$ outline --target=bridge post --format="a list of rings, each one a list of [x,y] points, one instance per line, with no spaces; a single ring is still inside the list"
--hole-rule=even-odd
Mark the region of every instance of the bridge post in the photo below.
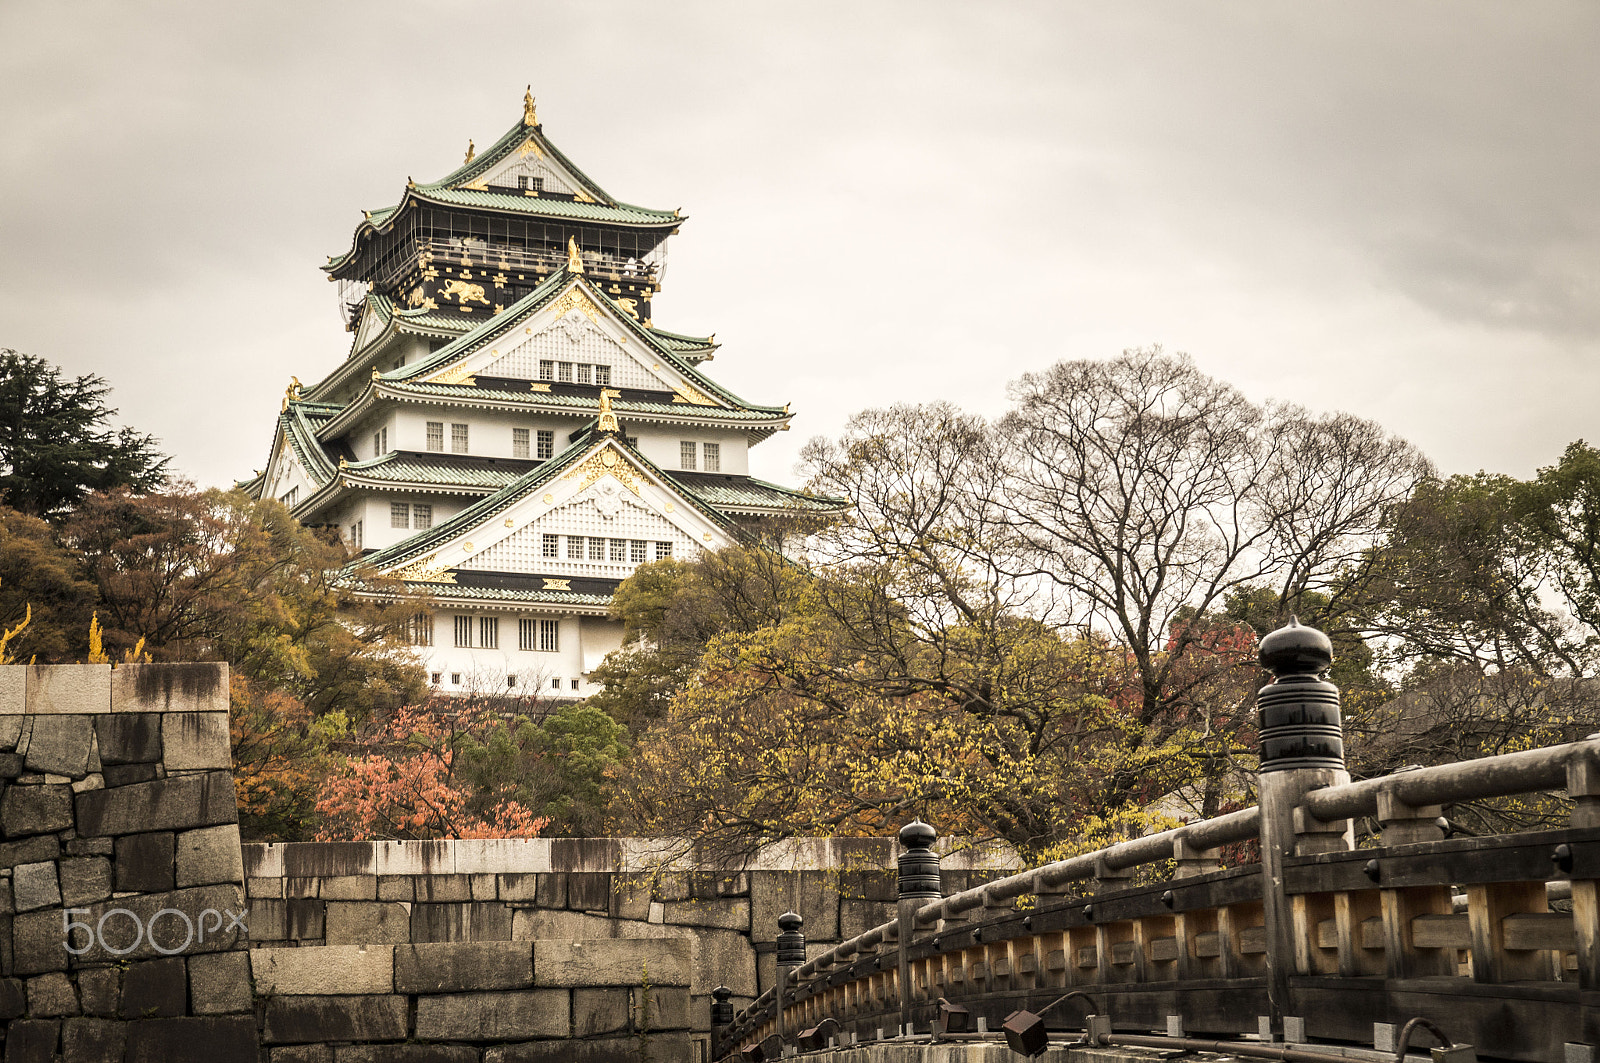
[[[912,1022],[912,991],[909,952],[916,926],[915,913],[928,901],[942,897],[939,857],[932,849],[938,834],[932,826],[918,819],[900,829],[898,837],[905,851],[898,857],[897,890],[898,948],[898,995],[900,1007],[900,1024],[902,1031]]]
[[[1259,646],[1259,661],[1276,678],[1258,693],[1260,763],[1258,780],[1264,923],[1271,1032],[1275,1041],[1283,1039],[1285,1014],[1292,1014],[1289,979],[1297,964],[1293,908],[1285,889],[1284,860],[1296,853],[1295,811],[1311,788],[1350,781],[1344,765],[1338,688],[1319,677],[1333,662],[1331,641],[1325,634],[1291,619],[1290,624],[1267,635]]]
[[[732,1024],[734,1017],[734,1008],[731,1002],[732,991],[724,985],[719,985],[711,991],[713,1002],[710,1007],[711,1040],[714,1058],[720,1058],[727,1035],[727,1028]]]
[[[787,1041],[784,1011],[792,970],[806,962],[805,938],[801,929],[804,919],[797,913],[789,910],[778,917],[780,932],[777,936],[775,961],[776,975],[776,1033],[779,1038]]]

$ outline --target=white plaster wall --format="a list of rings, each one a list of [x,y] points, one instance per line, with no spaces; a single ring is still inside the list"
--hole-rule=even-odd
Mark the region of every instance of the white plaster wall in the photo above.
[[[703,449],[698,444],[708,442],[720,444],[721,453],[721,473],[748,474],[748,437],[743,431],[692,428],[685,426],[640,426],[636,429],[624,423],[625,433],[638,437],[638,448],[643,455],[658,466],[670,472],[681,470],[680,442],[685,441],[697,442],[697,456],[696,471],[703,471]]]
[[[443,607],[432,611],[434,646],[418,648],[431,685],[445,693],[536,692],[546,696],[585,697],[601,689],[587,680],[586,672],[600,663],[606,653],[620,645],[622,624],[604,618],[568,616],[560,617],[560,649],[555,652],[518,649],[519,619],[547,620],[555,618],[551,612],[475,611],[468,607],[457,608]],[[455,647],[455,617],[468,616],[472,621],[474,642],[478,637],[478,619],[483,616],[499,617],[499,647],[494,649]],[[508,689],[507,676],[516,676],[516,687]]]

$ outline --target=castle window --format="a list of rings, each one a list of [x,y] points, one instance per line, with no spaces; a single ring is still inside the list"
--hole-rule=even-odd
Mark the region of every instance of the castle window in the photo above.
[[[697,445],[694,441],[680,441],[680,468],[687,470],[696,470]]]
[[[610,555],[609,560],[613,562],[626,562],[627,556],[628,541],[621,539],[610,539]]]
[[[570,689],[575,691],[579,689],[579,681],[576,677],[570,680]]]
[[[451,426],[451,449],[453,453],[468,453],[468,424],[454,423]]]
[[[419,646],[433,646],[433,615],[425,613],[420,613],[413,616],[409,622],[409,633],[411,645]],[[438,683],[438,677],[436,673],[433,682]]]
[[[563,361],[558,363],[558,380],[562,382],[572,382],[573,378],[573,363]]]
[[[512,428],[512,440],[513,458],[530,458],[530,430],[526,428]]]
[[[541,540],[541,554],[543,558],[552,559],[559,558],[559,536],[554,534],[543,534]]]
[[[555,379],[555,362],[552,360],[545,360],[541,359],[539,364],[540,368],[539,373],[539,378],[546,381]]]
[[[609,386],[611,383],[611,367],[608,365],[596,365],[593,367],[594,375],[594,381],[597,385],[604,386]]]
[[[523,651],[530,651],[534,649],[535,643],[535,620],[523,618],[518,620],[518,650]]]
[[[430,681],[432,685],[437,686],[441,684],[442,677],[442,673],[435,672],[430,674]]]
[[[351,547],[356,550],[363,550],[363,521],[356,521],[350,527],[350,532],[349,539]]]
[[[454,619],[454,635],[456,647],[472,647],[472,616],[458,615]]]
[[[298,496],[298,486],[295,486],[280,497],[280,502],[288,507],[293,507],[296,503]]]
[[[479,617],[479,647],[489,649],[498,648],[498,617]]]
[[[553,456],[554,430],[537,430],[537,457],[542,460]]]
[[[410,527],[410,504],[401,502],[391,503],[391,527],[405,529]]]
[[[561,678],[552,678],[551,683],[551,689],[559,690],[561,685]]]
[[[655,543],[655,560],[659,561],[671,557],[673,544],[670,542],[663,542],[659,541]]]
[[[585,538],[582,536],[569,536],[567,556],[568,560],[584,560]]]
[[[426,449],[431,452],[442,452],[444,448],[443,437],[443,422],[426,422]]]
[[[451,685],[459,686],[461,683],[461,673],[451,673],[451,677],[450,679]]]
[[[539,650],[546,652],[559,652],[559,620],[540,620],[539,625]]]
[[[630,557],[631,562],[637,564],[646,562],[648,560],[647,555],[648,543],[644,541],[631,540]]]
[[[576,365],[576,382],[580,384],[590,384],[593,366],[589,364],[580,363]]]
[[[508,688],[514,688],[516,685],[516,675],[507,675],[506,680],[506,684]]]
[[[380,457],[388,452],[387,445],[387,429],[386,427],[373,434],[373,442],[374,458]]]
[[[720,472],[720,444],[707,442],[702,445],[703,457],[703,470],[711,472]]]
[[[432,504],[414,504],[412,508],[413,527],[418,530],[432,528]]]
[[[590,537],[588,541],[589,545],[588,550],[588,559],[592,561],[604,561],[606,558],[606,539],[599,537]]]

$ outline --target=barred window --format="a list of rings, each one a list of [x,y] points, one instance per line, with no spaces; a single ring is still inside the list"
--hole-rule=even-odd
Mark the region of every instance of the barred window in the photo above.
[[[580,384],[587,384],[591,383],[592,365],[588,364],[580,363],[576,365],[576,382]]]
[[[561,678],[552,678],[551,683],[551,688],[554,689],[559,690],[561,685]]]
[[[559,652],[559,620],[539,620],[539,650],[547,652]]]
[[[541,359],[539,363],[539,379],[544,380],[555,380],[555,360]]]
[[[697,447],[696,443],[692,441],[680,441],[680,468],[687,470],[696,470]]]
[[[535,620],[527,618],[523,618],[518,620],[518,650],[523,651],[532,651],[535,647]]]
[[[481,648],[498,648],[498,617],[479,617],[479,644]]]
[[[537,459],[547,459],[553,456],[554,430],[537,430]]]
[[[513,458],[530,458],[530,430],[526,428],[512,428],[512,442]]]
[[[585,537],[581,536],[569,536],[567,556],[569,560],[584,560]]]
[[[454,627],[455,647],[470,647],[472,643],[472,616],[458,615],[454,619]]]
[[[363,521],[356,521],[350,527],[350,544],[353,549],[359,550],[363,549]]]
[[[599,537],[589,537],[588,559],[592,561],[604,561],[606,558],[606,539]]]
[[[703,469],[707,471],[716,472],[720,471],[720,444],[707,442],[702,445],[703,455]]]
[[[573,363],[563,361],[557,363],[558,373],[558,380],[562,382],[572,382],[573,378]]]
[[[462,423],[451,423],[451,449],[453,453],[468,453],[469,425]]]
[[[673,544],[670,542],[663,542],[659,541],[655,543],[655,560],[660,560],[671,557]]]
[[[610,555],[609,560],[613,562],[627,562],[627,555],[628,541],[621,539],[610,539]]]
[[[634,540],[631,543],[630,561],[635,564],[647,562],[647,558],[648,543],[644,541]]]
[[[280,502],[287,507],[292,507],[296,504],[298,496],[298,486],[295,486],[280,497]]]
[[[420,613],[413,616],[409,623],[410,644],[418,646],[432,646],[434,625],[433,616],[427,613]],[[434,683],[438,682],[437,673],[434,678]]]
[[[426,449],[431,452],[442,452],[444,448],[443,423],[428,421],[426,425]]]
[[[410,514],[411,508],[408,503],[394,501],[391,505],[391,527],[405,529],[410,527]]]
[[[595,383],[603,387],[611,385],[611,367],[608,365],[595,365],[594,368]]]
[[[559,536],[554,534],[543,534],[541,540],[541,554],[543,558],[554,559],[559,557]]]
[[[420,529],[432,528],[432,504],[413,504],[412,511],[413,528]]]

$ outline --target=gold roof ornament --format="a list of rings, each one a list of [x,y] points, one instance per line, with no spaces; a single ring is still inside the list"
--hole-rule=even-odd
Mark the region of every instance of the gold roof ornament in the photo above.
[[[473,140],[469,138],[469,143],[464,158],[463,165],[470,164],[473,160],[475,156],[475,145]]]
[[[603,388],[600,394],[598,431],[602,433],[620,433],[620,426],[611,405],[611,394],[609,390]]]
[[[536,112],[535,100],[531,93],[531,83],[525,92],[524,105],[523,124],[528,127],[536,127],[540,125]]]
[[[567,270],[575,274],[584,274],[585,272],[581,255],[575,237],[569,236],[567,253],[568,257]]]
[[[375,364],[371,371],[371,379],[375,381],[380,378],[380,372],[377,366]]]
[[[298,401],[301,397],[301,383],[296,376],[291,376],[291,381],[285,391],[280,412],[287,411],[289,404],[293,401]]]

